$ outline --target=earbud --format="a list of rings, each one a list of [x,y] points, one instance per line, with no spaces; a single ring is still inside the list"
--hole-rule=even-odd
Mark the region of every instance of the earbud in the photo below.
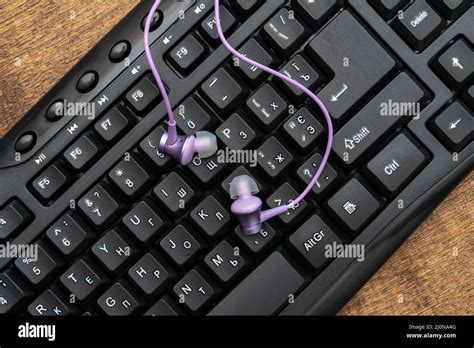
[[[230,185],[230,195],[232,199],[235,199],[231,206],[231,210],[238,220],[243,234],[252,235],[260,232],[262,228],[262,224],[270,218],[288,211],[288,206],[284,205],[263,211],[261,210],[262,206],[262,202],[260,198],[253,195],[259,192],[256,182],[252,178],[247,175],[234,177]]]
[[[171,133],[165,132],[161,138],[159,145],[159,151],[174,158],[182,165],[186,165],[190,163],[196,153],[197,153],[200,158],[206,158],[212,156],[217,150],[217,142],[215,134],[205,131],[196,132],[196,135],[187,136],[177,135],[173,132]]]

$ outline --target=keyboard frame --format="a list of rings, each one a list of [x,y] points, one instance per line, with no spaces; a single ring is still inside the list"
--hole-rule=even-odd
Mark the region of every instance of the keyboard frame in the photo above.
[[[474,8],[472,7],[421,53],[415,53],[407,44],[366,1],[348,0],[349,7],[364,20],[371,33],[379,36],[385,47],[400,60],[408,70],[432,92],[432,100],[422,112],[419,120],[412,121],[406,126],[432,154],[431,161],[352,242],[365,244],[366,260],[362,263],[348,259],[336,259],[299,293],[293,304],[282,310],[281,315],[324,314],[335,314],[349,299],[360,288],[446,196],[474,167],[474,145],[471,141],[458,155],[458,162],[452,161],[452,155],[429,130],[427,124],[453,97],[453,93],[430,68],[430,62],[454,39],[462,35],[474,43]],[[45,206],[27,189],[32,180],[40,173],[70,144],[81,134],[82,128],[72,135],[66,129],[75,121],[86,122],[77,117],[73,120],[66,117],[54,123],[48,122],[44,116],[47,107],[57,99],[88,102],[101,97],[108,86],[129,81],[131,68],[141,64],[141,73],[132,77],[138,80],[148,68],[143,56],[142,32],[139,24],[149,9],[150,2],[144,1],[139,4],[108,34],[17,123],[0,141],[0,208],[4,207],[15,197],[25,204],[34,217],[34,222],[13,239],[12,243],[29,243],[52,224],[60,214],[68,209],[70,199],[77,199],[100,178],[128,151],[165,118],[165,110],[162,102],[149,115],[136,125],[110,150],[50,206]],[[212,7],[213,0],[175,2],[171,0],[164,0],[160,8],[164,13],[164,20],[160,27],[150,35],[156,58],[164,83],[171,87],[170,98],[173,106],[179,105],[219,64],[231,55],[221,46],[199,67],[185,79],[179,79],[162,57],[173,45],[166,46],[162,41],[179,16],[180,10],[193,8],[198,2]],[[248,22],[228,39],[234,47],[238,47],[286,0],[272,0],[257,10]],[[34,149],[22,157],[22,162],[14,162],[15,153],[14,146],[16,139],[27,130],[35,130],[38,135],[38,141]],[[127,39],[132,45],[130,56],[130,67],[112,63],[106,58],[110,49],[117,41]],[[78,79],[86,70],[97,70],[100,75],[99,85],[89,93],[80,95],[75,88]],[[192,28],[209,14],[199,15],[190,10],[189,15],[172,29],[175,44]],[[401,210],[396,207],[397,199],[404,199],[407,208]],[[0,272],[12,260],[1,259]],[[46,158],[38,165],[35,160],[43,153]],[[100,118],[103,109],[97,113],[96,119]],[[115,104],[111,96],[109,105]]]

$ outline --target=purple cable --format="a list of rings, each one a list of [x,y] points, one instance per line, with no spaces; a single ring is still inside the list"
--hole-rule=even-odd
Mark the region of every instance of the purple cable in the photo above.
[[[175,143],[177,139],[177,135],[176,124],[171,104],[165,87],[162,81],[153,59],[150,47],[149,38],[150,29],[154,14],[157,10],[162,0],[156,0],[150,11],[147,18],[144,30],[144,38],[145,54],[149,65],[153,75],[156,81],[161,94],[163,98],[168,116],[168,135],[167,144],[171,145]]]
[[[297,198],[287,205],[288,209],[292,208],[300,202],[313,188],[321,174],[327,164],[330,154],[333,142],[333,127],[331,118],[327,109],[321,100],[316,95],[303,85],[283,74],[246,57],[234,49],[227,41],[222,30],[220,18],[220,0],[215,0],[215,15],[217,32],[223,45],[234,55],[239,59],[264,71],[272,75],[284,80],[303,91],[307,95],[317,104],[323,113],[327,123],[328,135],[327,145],[320,165],[313,178],[305,189]]]

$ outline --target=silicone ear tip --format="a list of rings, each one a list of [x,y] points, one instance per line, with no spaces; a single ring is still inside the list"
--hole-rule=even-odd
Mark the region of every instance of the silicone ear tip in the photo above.
[[[242,175],[234,178],[230,185],[230,195],[232,199],[236,199],[245,194],[255,194],[259,192],[258,186],[253,178],[247,175]]]
[[[201,158],[206,158],[210,157],[216,153],[218,148],[216,136],[212,133],[207,131],[200,131],[196,133],[197,146],[198,156]]]

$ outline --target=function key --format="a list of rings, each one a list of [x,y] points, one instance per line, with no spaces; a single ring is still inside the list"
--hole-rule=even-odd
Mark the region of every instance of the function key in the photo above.
[[[427,47],[441,32],[445,26],[445,21],[427,4],[425,0],[420,0],[412,3],[403,13],[403,17],[397,17],[394,22],[394,26],[413,48],[420,51]]]
[[[54,164],[49,166],[46,170],[33,181],[33,187],[36,193],[40,196],[43,201],[47,201],[58,195],[65,186],[66,186],[68,179],[64,171],[59,164]]]
[[[77,140],[64,152],[63,156],[65,160],[69,167],[75,171],[79,172],[84,171],[88,167],[93,164],[95,159],[97,158],[101,151],[102,147],[98,141],[90,134],[83,135]]]
[[[77,90],[81,93],[85,93],[89,92],[96,87],[99,80],[99,76],[97,72],[93,71],[89,71],[89,72],[84,73],[78,81],[76,86]]]
[[[189,35],[174,48],[170,51],[170,60],[172,64],[179,72],[183,74],[187,74],[198,65],[203,62],[203,56],[207,53],[207,48],[197,40],[193,34]]]
[[[267,22],[263,29],[263,36],[282,54],[288,56],[299,46],[304,39],[305,29],[303,25],[295,18],[294,14],[289,12],[286,8],[282,9]]]
[[[294,3],[295,10],[300,14],[300,16],[314,26],[319,27],[327,21],[341,6],[341,0],[318,0],[314,1],[308,0],[295,0]],[[382,0],[382,2],[387,2],[387,0]]]
[[[207,279],[207,277],[202,275],[202,273],[195,270],[191,270],[173,287],[173,291],[180,301],[180,303],[184,303],[187,308],[192,312],[196,312],[204,308],[208,304],[215,294],[216,291]]]
[[[214,44],[215,44],[219,41],[219,37],[217,32],[215,16],[213,13],[202,22],[201,27],[203,32],[208,39]],[[222,31],[226,37],[231,31],[236,26],[237,22],[235,18],[232,14],[226,7],[221,5],[220,8],[220,13]]]
[[[367,223],[380,207],[380,203],[375,198],[364,186],[358,179],[353,178],[329,199],[328,203],[329,207],[352,231],[356,231],[363,225]]]
[[[279,175],[290,165],[293,160],[293,156],[283,146],[275,137],[271,137],[263,144],[259,147],[257,155],[258,159],[257,160],[258,165],[272,178],[275,178]]]
[[[420,149],[412,143],[413,142],[402,133],[393,140],[378,154],[367,164],[369,172],[382,186],[384,190],[392,194],[399,190],[403,186],[412,179],[414,175],[418,172],[425,162],[426,157]]]
[[[94,127],[96,131],[101,137],[105,142],[110,143],[116,141],[124,132],[129,125],[129,121],[127,117],[117,108],[113,108],[96,123]]]
[[[243,45],[238,51],[243,55],[259,63],[269,67],[273,67],[276,61],[274,56],[271,55],[266,48],[265,48],[254,38],[252,38]],[[237,57],[233,56],[232,64],[235,69],[243,75],[245,79],[251,83],[252,85],[256,85],[264,79],[268,74],[258,68],[243,61],[239,60]]]
[[[256,91],[247,101],[246,106],[251,113],[256,116],[258,121],[263,125],[266,130],[272,130],[276,123],[280,122],[282,118],[288,114],[288,104],[272,86],[268,84],[264,84],[261,88]]]
[[[86,261],[81,259],[74,263],[60,278],[61,284],[66,288],[76,297],[78,301],[84,301],[90,298],[90,296],[97,292],[105,283],[107,279],[105,277],[102,273],[98,272],[99,268],[90,261]]]
[[[474,75],[474,51],[464,40],[460,39],[447,49],[440,57],[435,60],[434,67],[443,80],[452,88],[458,90],[462,88]]]
[[[319,178],[316,182],[312,190],[312,192],[318,195],[322,194],[328,189],[337,181],[339,176],[338,173],[333,166],[329,163],[327,163]],[[298,178],[304,183],[302,184],[308,185],[321,164],[322,158],[321,154],[315,153],[297,170]]]
[[[15,151],[20,153],[21,154],[27,153],[29,151],[35,146],[37,138],[35,133],[33,132],[26,132],[18,138],[15,144]]]
[[[142,301],[138,294],[128,282],[121,280],[110,287],[96,302],[106,315],[113,316],[124,316],[133,315],[142,305]]]
[[[465,107],[458,102],[454,102],[435,119],[434,124],[434,129],[441,140],[451,151],[461,151],[469,142],[473,140],[474,126],[474,119],[471,112],[467,111]]]
[[[159,89],[152,82],[147,76],[138,82],[126,95],[125,98],[129,105],[139,114],[147,113],[145,112],[151,108],[161,95]]]
[[[47,110],[45,115],[48,121],[54,122],[55,121],[59,120],[64,115],[65,101],[63,100],[57,100],[49,106]]]
[[[24,206],[20,202],[16,201],[13,201],[0,210],[0,241],[6,240],[10,238],[22,228],[30,219],[30,215]]]
[[[176,173],[172,172],[155,187],[153,191],[155,198],[159,200],[169,211],[175,215],[179,215],[187,209],[195,196],[194,190]]]
[[[324,130],[323,126],[316,119],[305,106],[290,117],[290,119],[284,124],[283,129],[299,148],[303,150],[314,147],[314,143],[323,132]]]
[[[370,3],[385,20],[388,20],[392,18],[408,4],[410,3],[410,0],[370,0]]]
[[[119,210],[119,205],[115,199],[111,195],[104,185],[96,185],[90,190],[79,200],[78,207],[81,212],[98,228],[100,228],[108,224],[114,220]]]
[[[472,1],[468,0],[431,0],[430,3],[440,11],[442,15],[451,20],[457,19],[459,17],[472,5]]]
[[[289,238],[291,245],[315,268],[320,268],[329,260],[326,256],[326,247],[329,245],[333,245],[333,243],[340,244],[341,240],[337,236],[321,219],[318,215],[314,215],[309,219],[295,232]]]
[[[230,117],[223,123],[217,128],[216,133],[220,140],[229,148],[234,150],[238,150],[248,148],[251,144],[256,138],[256,134],[254,130],[247,124],[239,114],[235,113]]]
[[[125,195],[130,198],[137,196],[145,189],[150,177],[150,176],[136,160],[132,155],[130,158],[123,159],[109,172],[108,176],[121,191]]]
[[[134,257],[137,250],[134,244],[129,241],[129,239],[124,236],[115,229],[112,229],[100,238],[91,248],[93,254],[109,272],[117,273],[125,267]]]
[[[124,40],[119,42],[112,47],[109,53],[109,58],[113,63],[117,63],[123,61],[130,54],[131,48],[131,44],[127,41]]]
[[[232,246],[226,241],[222,241],[212,250],[209,253],[203,260],[208,267],[222,282],[227,283],[234,279],[245,267],[246,262],[240,253],[239,249]]]
[[[239,106],[240,103],[245,96],[246,92],[241,84],[233,78],[233,76],[223,68],[219,68],[206,82],[202,83],[201,89],[204,94],[223,115]]]
[[[160,246],[173,261],[179,266],[183,266],[190,263],[191,260],[193,260],[201,248],[201,244],[194,237],[184,226],[178,225],[168,234],[160,241]]]

